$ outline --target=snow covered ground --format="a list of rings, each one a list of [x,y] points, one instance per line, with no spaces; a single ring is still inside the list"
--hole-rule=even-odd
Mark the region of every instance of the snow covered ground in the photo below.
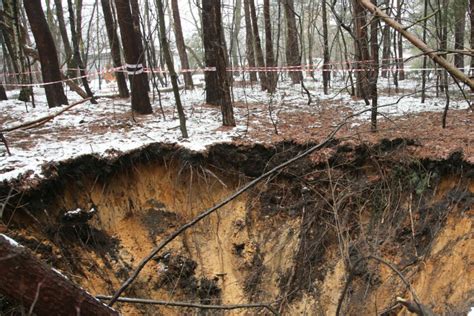
[[[9,144],[12,155],[8,156],[4,147],[0,142],[0,181],[14,178],[29,171],[31,177],[41,176],[41,165],[51,161],[60,161],[86,154],[94,154],[105,156],[127,151],[156,142],[176,143],[192,150],[200,151],[212,144],[220,142],[229,142],[238,137],[247,137],[249,111],[261,111],[252,115],[253,119],[271,120],[268,111],[249,106],[240,106],[235,108],[236,128],[222,128],[220,109],[204,105],[205,96],[202,87],[192,91],[182,91],[181,95],[187,118],[188,139],[182,139],[172,93],[162,93],[162,104],[165,114],[163,118],[157,97],[153,103],[154,115],[132,117],[129,100],[100,98],[97,106],[88,102],[75,107],[42,126],[29,130],[20,130],[5,134]],[[271,96],[259,89],[258,85],[252,87],[236,87],[233,91],[235,103],[267,105],[271,102],[276,117],[284,113],[301,113],[301,115],[314,115],[314,110],[324,101],[325,107],[334,102],[334,107],[342,104],[354,112],[369,108],[361,101],[353,101],[346,92],[338,92],[346,83],[336,80],[330,95],[323,95],[320,81],[305,80],[305,84],[312,96],[312,105],[307,105],[308,97],[299,86],[292,86],[287,83],[281,83],[275,95]],[[0,102],[0,129],[7,128],[58,112],[60,108],[48,109],[43,88],[35,88],[37,106],[33,109],[30,104],[15,100],[19,90],[8,91],[10,100]],[[421,104],[419,95],[408,96],[400,99],[401,94],[379,97],[379,105],[393,104],[383,108],[379,111],[391,117],[427,111],[443,111],[445,103],[444,99],[429,98],[425,104]],[[96,95],[115,94],[115,84],[102,82],[101,89]],[[450,109],[466,108],[467,104],[461,101],[451,101]],[[403,82],[402,88],[415,89],[419,83],[407,80]],[[68,95],[70,103],[81,99],[69,90]],[[367,111],[358,120],[367,120],[371,114]],[[99,83],[95,79],[91,84],[97,91]],[[387,87],[388,83],[381,80],[381,87]],[[249,128],[258,129],[258,125]],[[355,119],[354,126],[359,124]]]

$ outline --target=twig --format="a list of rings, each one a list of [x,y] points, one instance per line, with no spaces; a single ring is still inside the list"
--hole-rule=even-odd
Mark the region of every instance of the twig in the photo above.
[[[138,298],[121,297],[116,300],[122,302],[136,304],[140,304],[159,305],[181,307],[197,308],[206,309],[225,310],[244,309],[261,308],[265,308],[275,315],[279,315],[277,311],[271,307],[271,303],[262,303],[242,304],[220,305],[208,305],[196,303],[186,302],[178,302],[148,299]],[[111,296],[97,295],[96,298],[103,300],[108,300],[112,298]]]
[[[87,98],[79,101],[68,106],[56,113],[28,122],[13,127],[2,129],[1,128],[0,133],[9,132],[19,129],[23,128],[27,128],[33,126],[37,127],[49,121],[74,107],[87,101],[91,100],[91,98]]]
[[[414,290],[410,284],[399,270],[391,263],[381,258],[374,255],[369,255],[369,256],[361,258],[357,260],[352,269],[346,282],[345,286],[341,295],[339,299],[336,312],[336,316],[339,316],[341,311],[342,305],[343,302],[348,289],[354,277],[354,273],[359,264],[364,261],[369,261],[367,260],[372,259],[387,266],[398,275],[403,282],[408,288],[411,293],[416,304],[422,312],[421,316],[424,316],[423,312],[422,305]]]
[[[340,129],[348,123],[349,119],[360,115],[371,110],[372,109],[366,109],[347,116],[339,125],[338,125],[331,131],[325,140],[283,163],[275,167],[249,182],[220,202],[219,203],[204,211],[193,219],[180,227],[162,241],[144,258],[140,262],[135,270],[131,275],[114,294],[109,302],[109,306],[113,306],[113,305],[124,291],[131,285],[148,262],[155,256],[167,245],[183,232],[190,228],[208,216],[227,204],[263,180],[269,177],[275,173],[285,168],[293,163],[330,144],[334,137]],[[393,104],[379,106],[379,108],[392,105]]]
[[[0,132],[0,139],[3,143],[6,149],[8,155],[11,156],[11,153],[9,149],[8,143],[2,132]]]

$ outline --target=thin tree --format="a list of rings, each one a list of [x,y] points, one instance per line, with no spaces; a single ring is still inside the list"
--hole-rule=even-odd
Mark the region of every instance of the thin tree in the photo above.
[[[230,88],[229,77],[226,72],[227,64],[225,43],[223,40],[223,34],[221,8],[220,0],[202,0],[202,23],[206,30],[203,34],[203,41],[205,52],[206,67],[215,67],[217,71],[205,72],[206,94],[206,103],[220,106],[222,114],[224,126],[235,126],[235,122],[232,103],[230,93]]]
[[[231,41],[230,48],[232,65],[235,69],[239,64],[239,36],[241,27],[242,13],[242,0],[236,0],[234,5],[232,30],[231,35]],[[241,73],[237,70],[232,73],[237,76]]]
[[[47,84],[44,87],[49,108],[63,105],[68,103],[61,81],[61,76],[57,53],[53,38],[47,23],[41,3],[41,0],[25,0],[23,1],[25,9],[37,47],[41,66],[41,70],[44,83],[56,82],[55,83]]]
[[[178,0],[171,0],[171,4],[173,15],[173,23],[176,42],[176,46],[178,51],[182,69],[189,69],[183,73],[185,85],[185,89],[191,90],[195,87],[193,85],[192,74],[189,70],[190,66],[189,65],[188,57],[186,52],[185,43],[182,30],[181,21],[178,4]]]
[[[62,41],[65,55],[65,60],[68,66],[69,70],[68,72],[70,77],[75,77],[75,69],[77,66],[73,57],[73,51],[71,45],[69,41],[68,33],[66,28],[66,24],[64,19],[64,15],[63,8],[61,0],[54,0],[55,4],[55,9],[57,21],[58,26]]]
[[[270,10],[270,0],[264,0],[264,12],[265,38],[266,65],[268,67],[276,67],[276,62],[273,49],[272,30]],[[274,93],[276,89],[277,83],[277,72],[273,71],[268,71],[266,75],[267,79],[267,84],[266,88],[269,93]]]
[[[76,64],[79,68],[81,79],[85,90],[88,97],[92,98],[91,103],[97,104],[93,94],[89,86],[85,70],[85,66],[82,60],[79,46],[80,36],[77,34],[80,33],[80,29],[76,29],[75,25],[74,8],[71,0],[67,0],[68,4],[70,27],[71,35],[73,46],[73,56]]]
[[[421,98],[421,103],[425,103],[426,95],[426,85],[427,69],[426,71],[428,58],[425,54],[423,57],[422,76]],[[425,18],[423,22],[423,31],[422,38],[423,42],[426,42],[427,36],[427,19]],[[429,0],[424,0],[424,12],[422,16],[427,17],[428,13]],[[388,25],[385,26],[388,27]]]
[[[323,73],[322,71],[324,93],[327,95],[330,92],[328,91],[331,78],[330,66],[329,43],[328,26],[327,11],[327,7],[326,0],[322,0],[322,12],[323,34]]]
[[[465,28],[467,5],[467,0],[458,0],[453,3],[454,8],[454,50],[460,50],[458,51],[464,50],[464,40]],[[464,54],[460,53],[454,54],[454,62],[455,66],[462,71],[464,71]]]
[[[173,89],[176,104],[180,122],[180,128],[183,138],[188,138],[188,135],[186,127],[186,120],[180,96],[178,84],[178,77],[175,71],[169,45],[166,34],[165,18],[163,5],[162,0],[156,0],[158,15],[160,35],[160,40],[162,48],[162,52],[164,56],[166,62],[170,77]]]
[[[259,32],[258,25],[258,21],[257,17],[255,4],[254,0],[244,0],[249,2],[252,25],[253,38],[257,65],[260,68],[258,72],[259,77],[262,90],[267,90],[267,82],[266,73],[263,69],[265,68],[265,63]]]
[[[398,58],[397,62],[398,74],[398,80],[405,80],[404,62],[403,53],[403,38],[401,34],[400,33],[396,33],[397,41]],[[402,19],[404,0],[397,0],[397,12],[396,19],[400,24],[402,20]]]
[[[286,41],[286,58],[288,66],[293,67],[291,68],[297,68],[301,66],[301,58],[299,46],[299,40],[297,28],[296,23],[296,15],[294,3],[294,0],[284,0],[284,9],[286,21],[286,28],[287,32]],[[294,69],[289,74],[293,84],[297,84],[301,83],[303,78],[301,71],[294,71]]]
[[[150,114],[153,112],[148,94],[148,89],[143,78],[147,76],[143,71],[143,54],[139,51],[140,37],[133,25],[132,15],[129,0],[115,0],[118,19],[127,68],[131,89],[131,96],[132,110],[140,114]]]
[[[379,54],[378,31],[379,19],[373,16],[370,23],[370,42],[372,63],[371,72],[370,82],[372,102],[371,107],[371,131],[374,132],[377,130],[377,122],[378,100],[378,96],[377,85],[379,69],[379,60],[378,62]],[[377,7],[377,0],[372,0],[372,3]]]
[[[367,22],[366,11],[360,4],[358,0],[352,0],[353,13],[354,19],[354,31],[355,39],[354,39],[356,67],[357,68],[356,75],[356,92],[355,96],[364,98],[367,105],[369,104],[368,100],[371,96],[369,82],[369,71],[370,63],[369,65],[370,57],[368,43],[368,37],[366,27]]]
[[[470,26],[470,44],[471,50],[474,50],[474,0],[470,0],[469,3]],[[470,75],[474,75],[474,56],[471,56],[470,67]]]
[[[246,34],[246,55],[249,68],[254,68],[256,64],[255,61],[255,52],[252,27],[250,12],[250,4],[248,0],[244,0],[244,10]],[[250,70],[249,74],[251,82],[257,82],[257,77],[256,72]]]
[[[111,0],[101,0],[102,7],[105,24],[110,47],[113,65],[116,68],[121,67],[122,63],[120,49],[120,45],[118,35],[116,29],[116,23],[114,22],[113,13],[111,9]],[[124,98],[129,97],[129,92],[126,81],[124,73],[121,71],[116,71],[115,74],[120,97]]]

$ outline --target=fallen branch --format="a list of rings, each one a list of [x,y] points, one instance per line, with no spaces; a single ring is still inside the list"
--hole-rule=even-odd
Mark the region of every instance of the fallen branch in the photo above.
[[[165,306],[184,307],[205,309],[224,310],[247,309],[251,309],[264,308],[268,310],[275,315],[279,315],[277,311],[272,308],[270,303],[264,303],[242,304],[220,305],[208,305],[195,303],[181,302],[177,302],[158,300],[138,298],[120,297],[116,301],[127,303],[138,304],[161,305]],[[112,298],[112,296],[97,295],[96,298],[103,300],[108,300]]]
[[[56,113],[28,122],[13,127],[2,129],[1,128],[0,133],[9,132],[19,129],[32,127],[32,126],[36,127],[42,125],[56,117],[76,106],[85,102],[91,100],[91,98],[87,98],[79,101],[68,106]]]
[[[18,244],[7,236],[0,234],[0,293],[16,301],[21,302],[22,305],[30,308],[30,311],[38,315],[119,315],[116,311],[96,299],[84,290],[74,284],[63,275],[53,270],[43,262],[39,261],[29,249]]]
[[[449,62],[444,58],[435,53],[435,51],[426,45],[423,41],[418,38],[413,34],[404,29],[402,25],[390,17],[384,12],[369,0],[359,0],[359,3],[373,14],[379,17],[388,25],[399,33],[414,45],[429,56],[434,62],[438,64],[442,67],[452,75],[462,82],[466,84],[474,91],[474,80],[472,80],[465,74],[461,71],[454,65]]]
[[[421,312],[420,316],[428,316],[423,313],[424,308],[414,290],[406,279],[403,275],[394,265],[387,261],[381,258],[374,255],[370,255],[362,258],[356,261],[351,271],[347,280],[346,281],[345,286],[341,295],[339,299],[336,312],[336,316],[339,316],[341,311],[342,305],[343,302],[348,289],[354,277],[356,269],[361,262],[370,260],[371,259],[383,264],[387,266],[399,276],[399,277],[407,287],[412,295],[416,304],[418,308]]]
[[[190,228],[205,218],[230,202],[260,182],[297,161],[324,147],[329,144],[340,129],[347,124],[350,119],[366,112],[371,111],[371,109],[366,109],[347,116],[340,124],[336,126],[326,139],[319,144],[312,147],[300,154],[268,171],[246,184],[223,200],[212,207],[204,211],[199,215],[187,223],[183,225],[162,241],[144,258],[139,263],[137,267],[130,276],[113,295],[109,303],[109,306],[113,306],[122,293],[127,289],[138,276],[147,263],[163,249],[167,245],[183,232]],[[385,106],[379,106],[380,108]]]

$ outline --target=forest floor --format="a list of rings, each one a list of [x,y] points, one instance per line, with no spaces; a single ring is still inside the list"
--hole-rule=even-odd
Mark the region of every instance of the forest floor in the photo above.
[[[96,105],[87,102],[77,106],[55,118],[49,122],[36,128],[5,133],[11,153],[9,157],[4,146],[0,145],[0,180],[8,180],[20,176],[32,179],[41,175],[41,166],[50,162],[61,161],[91,153],[103,156],[114,156],[153,143],[177,143],[190,150],[203,151],[209,145],[222,142],[233,142],[245,144],[258,143],[271,144],[285,140],[302,144],[321,141],[346,117],[357,112],[370,109],[363,101],[350,98],[340,82],[332,88],[332,93],[326,96],[322,93],[321,82],[307,79],[305,85],[311,96],[310,105],[308,96],[300,86],[293,86],[286,82],[280,83],[276,93],[271,95],[261,91],[258,85],[251,86],[237,81],[233,90],[235,115],[237,126],[233,128],[222,127],[220,109],[206,104],[203,88],[181,92],[187,118],[188,140],[181,137],[172,93],[161,93],[161,103],[156,97],[153,101],[154,114],[145,116],[131,115],[129,99],[101,97]],[[377,134],[370,132],[370,111],[351,118],[335,137],[340,141],[372,144],[384,139],[411,139],[416,146],[410,148],[418,157],[445,158],[457,151],[462,151],[465,161],[474,163],[474,129],[474,114],[456,91],[451,98],[446,129],[441,128],[441,119],[445,104],[445,98],[435,98],[434,92],[429,92],[426,102],[422,104],[419,97],[420,83],[414,80],[406,80],[401,83],[399,92],[385,80],[381,80],[382,91],[379,98],[379,125]],[[14,90],[8,92],[10,100],[0,102],[0,129],[8,128],[58,112],[60,108],[47,109],[43,88],[35,88],[36,108],[32,108],[31,104],[15,100],[20,91]],[[97,95],[109,95],[115,93],[115,83],[103,83]],[[68,95],[70,103],[81,99],[69,90]]]

